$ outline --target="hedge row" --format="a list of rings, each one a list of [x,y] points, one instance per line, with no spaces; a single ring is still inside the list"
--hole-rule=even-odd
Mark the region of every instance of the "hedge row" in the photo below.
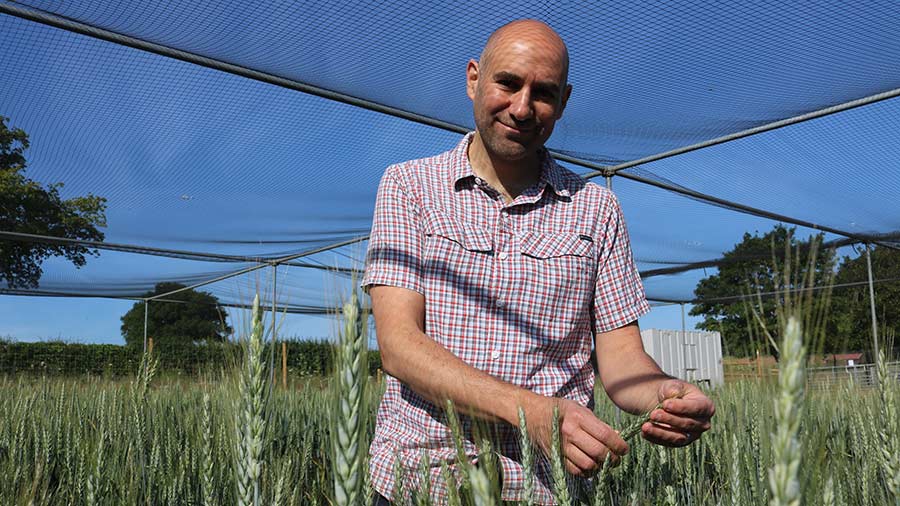
[[[141,356],[141,348],[106,344],[72,344],[60,342],[21,343],[0,341],[0,372],[13,374],[28,373],[57,376],[77,375],[130,376],[136,372]],[[170,344],[154,346],[154,353],[160,360],[160,372],[182,375],[192,375],[217,371],[234,366],[241,359],[241,347],[233,343],[215,343],[211,344]],[[325,375],[331,371],[334,353],[332,344],[319,341],[285,341],[287,352],[287,366],[289,374],[297,376]],[[373,374],[381,365],[379,352],[369,351],[369,369]],[[282,347],[280,342],[276,345],[275,364],[276,370],[280,370],[282,362]]]

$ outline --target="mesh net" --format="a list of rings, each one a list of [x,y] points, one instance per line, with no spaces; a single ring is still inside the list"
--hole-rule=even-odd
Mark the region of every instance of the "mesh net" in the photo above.
[[[25,8],[319,88],[459,126],[472,127],[472,110],[463,86],[465,61],[476,57],[491,30],[512,19],[537,16],[558,30],[570,46],[573,97],[549,144],[553,150],[595,164],[616,165],[900,87],[900,39],[895,34],[900,5],[893,1],[794,3],[756,1],[720,3],[713,9],[705,2],[505,2],[502,9],[489,2],[264,2],[0,1],[0,7]],[[43,183],[64,182],[63,197],[93,193],[108,198],[106,241],[142,251],[104,250],[80,271],[60,260],[46,261],[38,293],[139,297],[160,281],[207,282],[255,265],[246,258],[274,258],[304,254],[367,235],[378,181],[387,164],[448,150],[460,138],[457,133],[0,13],[1,114],[31,135],[28,176]],[[897,128],[900,123],[900,101],[892,99],[623,170],[623,175],[633,175],[832,229],[826,240],[877,235],[896,247],[900,216]],[[618,177],[613,182],[629,221],[634,252],[651,298],[660,301],[691,301],[696,282],[747,232],[768,230],[779,221],[736,211],[738,206],[715,204]],[[277,293],[278,304],[295,312],[324,312],[332,302],[321,295],[360,268],[365,242],[305,256],[284,269]],[[251,273],[206,287],[227,304],[244,304],[259,274]],[[664,276],[660,268],[689,268],[699,262],[706,266]],[[571,169],[587,174],[590,169],[569,163]],[[188,256],[151,249],[195,252]],[[801,237],[815,231],[800,226]]]

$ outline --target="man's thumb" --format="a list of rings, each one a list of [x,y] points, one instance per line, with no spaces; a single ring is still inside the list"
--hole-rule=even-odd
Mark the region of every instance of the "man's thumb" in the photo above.
[[[659,401],[672,398],[680,398],[685,394],[684,383],[679,380],[670,380],[665,382],[660,386],[659,393]]]

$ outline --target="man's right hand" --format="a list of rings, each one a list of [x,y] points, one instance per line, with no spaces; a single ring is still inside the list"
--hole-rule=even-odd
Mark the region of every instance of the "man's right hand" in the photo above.
[[[618,464],[620,457],[628,453],[629,447],[616,431],[596,417],[591,410],[571,400],[545,397],[534,398],[531,406],[525,407],[525,412],[529,435],[534,443],[549,457],[551,453],[552,443],[552,418],[554,414],[554,405],[559,407],[560,431],[565,467],[568,472],[577,476],[593,476],[602,466],[607,454],[611,452],[610,461],[613,466]]]

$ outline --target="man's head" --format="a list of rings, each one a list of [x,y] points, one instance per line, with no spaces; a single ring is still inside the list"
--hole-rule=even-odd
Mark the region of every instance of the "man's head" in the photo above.
[[[560,36],[546,24],[535,20],[518,20],[502,26],[489,37],[478,62],[471,60],[467,68],[467,93],[473,102],[476,127],[486,149],[491,156],[508,161],[522,160],[534,156],[551,134],[556,121],[561,117],[571,91],[571,86],[567,83],[568,63],[568,51]]]

